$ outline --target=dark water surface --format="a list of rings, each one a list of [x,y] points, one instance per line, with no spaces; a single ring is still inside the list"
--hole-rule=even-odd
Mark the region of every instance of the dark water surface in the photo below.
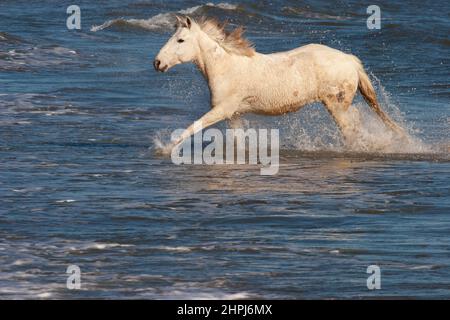
[[[382,30],[372,32],[366,28],[366,6],[358,1],[245,1],[209,4],[196,1],[78,1],[82,12],[82,31],[67,31],[65,10],[73,1],[8,1],[0,1],[0,298],[345,298],[378,297],[450,298],[450,108],[449,59],[450,5],[444,1],[377,2],[382,11]],[[257,165],[177,165],[155,153],[155,139],[164,140],[173,129],[186,127],[209,109],[209,95],[205,82],[193,65],[180,65],[163,75],[153,72],[151,61],[171,33],[175,12],[195,16],[205,15],[229,19],[232,26],[243,23],[260,53],[287,50],[310,42],[321,43],[358,55],[372,75],[384,108],[410,132],[415,145],[383,152],[345,150],[335,125],[320,105],[309,106],[295,114],[275,119],[249,117],[250,124],[280,128],[282,141],[279,175],[261,177]],[[66,268],[73,263],[81,268],[82,291],[66,289]],[[366,267],[376,263],[382,270],[382,290],[368,291]],[[360,97],[354,103],[366,109],[367,125],[375,137],[383,136]]]

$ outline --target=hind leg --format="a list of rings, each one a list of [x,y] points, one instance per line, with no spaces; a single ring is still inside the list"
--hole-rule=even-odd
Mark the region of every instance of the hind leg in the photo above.
[[[328,111],[335,121],[341,132],[345,140],[346,144],[351,144],[356,140],[361,128],[361,124],[359,111],[355,107],[351,105],[356,92],[356,87],[348,84],[336,90],[331,90],[321,99]]]

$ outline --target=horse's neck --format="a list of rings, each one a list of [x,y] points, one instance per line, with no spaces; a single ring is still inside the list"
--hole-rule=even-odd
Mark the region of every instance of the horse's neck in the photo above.
[[[200,37],[199,42],[200,51],[195,61],[195,62],[199,69],[207,80],[210,85],[211,85],[212,78],[218,74],[217,70],[226,68],[226,65],[230,59],[230,55],[220,46],[214,41],[207,36],[204,35]]]

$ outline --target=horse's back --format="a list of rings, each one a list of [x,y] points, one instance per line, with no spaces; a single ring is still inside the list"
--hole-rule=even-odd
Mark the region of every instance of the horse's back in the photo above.
[[[299,54],[303,54],[308,53],[312,54],[319,53],[332,54],[336,55],[343,54],[346,54],[341,51],[321,44],[308,44],[303,46],[292,49],[286,51],[276,52],[267,55],[272,57],[291,56],[289,57],[295,56]]]
[[[287,55],[291,57],[298,57],[298,59],[308,59],[315,66],[317,74],[322,77],[321,82],[327,82],[344,81],[357,82],[358,78],[357,74],[360,62],[355,56],[327,46],[319,44],[310,44],[292,50],[287,52]]]
[[[297,66],[305,71],[306,70],[312,70],[320,82],[331,82],[347,80],[347,81],[356,82],[358,78],[357,74],[360,67],[360,60],[355,56],[321,44],[309,44],[288,51],[280,52],[267,55],[272,60],[281,62],[286,60],[288,65],[293,66]]]
[[[337,49],[332,48],[328,46],[320,44],[310,44],[303,46],[287,51],[275,53],[272,55],[277,56],[287,56],[291,58],[294,57],[307,57],[314,60],[314,62],[321,64],[322,63],[327,62],[331,63],[332,62],[348,63],[355,64],[355,57],[357,61],[358,60],[355,56],[346,53]]]

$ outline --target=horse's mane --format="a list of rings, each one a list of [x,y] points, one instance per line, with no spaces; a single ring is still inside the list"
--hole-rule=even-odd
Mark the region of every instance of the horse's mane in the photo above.
[[[254,46],[250,41],[243,37],[244,30],[245,29],[241,26],[228,33],[225,29],[227,23],[221,23],[217,20],[213,18],[209,18],[201,17],[197,23],[203,31],[225,49],[227,52],[245,56],[253,56],[255,52]]]

